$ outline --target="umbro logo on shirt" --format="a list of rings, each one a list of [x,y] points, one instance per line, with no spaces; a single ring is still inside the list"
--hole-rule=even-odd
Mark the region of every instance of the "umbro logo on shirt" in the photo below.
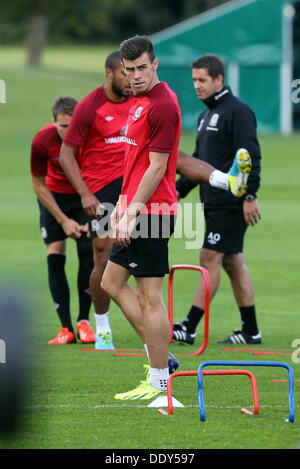
[[[114,118],[113,116],[107,116],[106,115],[105,120],[109,122],[115,119]]]
[[[129,264],[129,267],[134,268],[138,266],[137,264],[132,262],[132,263]]]

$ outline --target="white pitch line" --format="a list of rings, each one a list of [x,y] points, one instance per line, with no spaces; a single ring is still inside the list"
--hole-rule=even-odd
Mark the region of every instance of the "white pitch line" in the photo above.
[[[111,408],[147,408],[147,405],[129,405],[123,404],[113,404],[89,406],[63,405],[65,404],[59,405],[43,405],[43,404],[31,406],[23,406],[22,409],[60,409],[64,408],[75,409],[85,409],[90,408],[88,409]],[[242,403],[241,405],[230,406],[214,405],[209,405],[205,406],[206,408],[223,409],[237,409],[241,408]],[[259,408],[286,408],[286,405],[260,405]],[[185,408],[199,408],[199,405],[193,404],[188,405],[184,405]],[[245,406],[251,408],[253,405],[253,403],[249,403]],[[296,404],[295,408],[300,408],[300,406]]]

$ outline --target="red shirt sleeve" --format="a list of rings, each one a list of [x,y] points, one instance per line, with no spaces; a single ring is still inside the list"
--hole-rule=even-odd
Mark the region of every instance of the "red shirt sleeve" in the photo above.
[[[173,147],[179,120],[178,111],[174,103],[170,100],[165,100],[161,102],[155,99],[155,101],[149,110],[148,116],[148,120],[150,127],[150,137],[149,150],[162,153],[170,153]]]
[[[72,147],[79,149],[83,144],[85,140],[87,134],[89,130],[92,126],[95,120],[96,112],[98,108],[105,99],[105,96],[102,87],[100,87],[87,95],[81,102],[77,105],[73,114],[71,123],[64,138],[64,143]]]
[[[47,148],[41,143],[37,141],[39,139],[35,138],[34,139],[31,148],[31,171],[32,175],[39,177],[45,177],[47,174],[47,170],[48,162],[49,158]]]
[[[71,123],[64,138],[64,143],[68,145],[77,149],[81,146],[84,141],[86,135],[94,120],[94,118],[89,111],[89,106],[84,102],[82,102],[77,105],[73,114]]]

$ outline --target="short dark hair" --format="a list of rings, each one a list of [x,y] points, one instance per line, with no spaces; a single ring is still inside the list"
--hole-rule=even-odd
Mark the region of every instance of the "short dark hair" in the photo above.
[[[155,54],[153,45],[149,37],[136,35],[135,36],[123,41],[120,45],[120,52],[123,59],[130,60],[134,60],[140,57],[144,53],[146,52],[151,62],[155,59]]]
[[[105,63],[105,68],[111,69],[113,71],[118,68],[121,64],[121,53],[118,49],[107,56]]]
[[[208,72],[209,76],[210,76],[214,79],[221,75],[223,76],[223,79],[225,79],[225,69],[224,62],[217,56],[212,54],[208,54],[201,57],[192,63],[192,68],[198,69],[202,68],[206,68]]]
[[[57,115],[61,113],[66,114],[72,116],[73,113],[75,108],[78,103],[78,101],[72,97],[70,96],[59,96],[61,97],[57,98],[52,107],[52,114],[55,121],[57,119]]]

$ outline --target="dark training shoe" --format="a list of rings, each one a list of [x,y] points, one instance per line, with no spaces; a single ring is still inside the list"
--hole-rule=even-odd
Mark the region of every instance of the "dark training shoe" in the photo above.
[[[222,340],[218,340],[217,343],[221,343],[222,344],[226,343],[235,344],[261,344],[262,340],[262,337],[260,333],[256,335],[249,335],[244,332],[240,330],[234,330],[232,335],[227,338]]]
[[[178,330],[178,329],[182,330],[186,330],[186,328],[184,324],[183,323],[183,322],[179,323],[174,323],[173,328],[173,330]]]
[[[173,330],[173,342],[177,342],[181,344],[193,345],[194,341],[195,341],[196,333],[191,334],[186,331],[178,329],[174,329],[176,330]]]
[[[171,374],[175,372],[179,367],[179,365],[180,365],[178,361],[175,357],[171,352],[168,352],[168,361],[169,373]]]
[[[185,321],[178,323],[174,323],[173,328],[174,332],[176,330],[184,331],[186,332],[187,330],[186,323],[183,322]]]

